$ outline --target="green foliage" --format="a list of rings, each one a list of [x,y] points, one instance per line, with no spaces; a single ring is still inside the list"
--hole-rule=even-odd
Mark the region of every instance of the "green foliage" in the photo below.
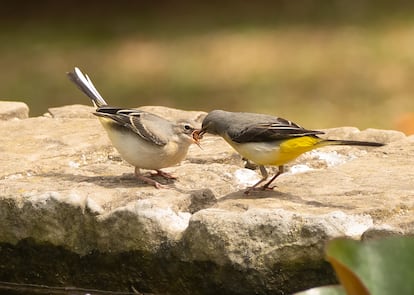
[[[302,295],[341,294],[354,294],[361,295],[365,294],[386,295],[397,294],[401,295],[410,294],[414,294],[414,237],[392,237],[384,239],[362,242],[346,239],[335,239],[328,243],[326,251],[328,261],[333,265],[343,289],[338,286],[317,288],[298,293]]]

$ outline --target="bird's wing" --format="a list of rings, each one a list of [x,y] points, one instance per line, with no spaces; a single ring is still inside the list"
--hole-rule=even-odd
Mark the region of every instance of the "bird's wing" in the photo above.
[[[171,123],[154,114],[134,109],[128,109],[106,106],[98,109],[95,113],[97,116],[101,116],[109,118],[119,125],[129,129],[145,140],[160,146],[166,145],[168,142],[168,138],[171,127]]]
[[[293,122],[286,120],[282,118],[277,118],[269,122],[258,123],[252,124],[240,130],[233,130],[229,130],[228,134],[232,140],[239,143],[248,142],[255,142],[279,140],[302,136],[322,134],[325,132],[320,131],[308,130],[298,125]]]

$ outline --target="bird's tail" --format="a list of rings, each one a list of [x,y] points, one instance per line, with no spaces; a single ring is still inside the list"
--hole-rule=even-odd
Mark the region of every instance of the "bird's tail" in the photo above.
[[[88,76],[88,75],[82,73],[79,68],[75,67],[73,71],[72,72],[68,72],[67,74],[69,78],[74,84],[78,86],[78,88],[90,98],[95,106],[95,107],[99,108],[100,107],[105,106],[108,104],[106,102],[97,90]]]
[[[363,141],[345,140],[336,140],[329,139],[325,140],[323,140],[317,144],[322,146],[335,145],[341,145],[360,146],[367,146],[378,147],[386,145],[383,143],[367,141]]]

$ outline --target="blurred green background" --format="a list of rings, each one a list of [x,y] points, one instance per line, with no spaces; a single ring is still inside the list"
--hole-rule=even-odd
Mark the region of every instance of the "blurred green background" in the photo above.
[[[77,65],[89,75],[97,88],[111,104],[129,107],[144,105],[161,105],[191,110],[209,110],[218,108],[235,111],[250,111],[268,113],[287,118],[310,128],[322,128],[345,126],[403,129],[414,122],[414,1],[338,1],[140,1],[75,1],[0,1],[0,99],[25,101],[29,106],[31,116],[43,114],[50,107],[79,103],[90,104],[89,100],[67,79],[65,73]]]

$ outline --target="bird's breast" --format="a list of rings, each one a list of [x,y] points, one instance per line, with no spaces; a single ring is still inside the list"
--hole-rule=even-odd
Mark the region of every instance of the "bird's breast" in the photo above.
[[[279,140],[267,142],[259,142],[237,143],[230,140],[226,139],[229,144],[244,157],[260,165],[267,165],[278,166],[283,165],[295,159],[302,154],[315,148],[315,145],[321,140],[310,136],[305,136],[284,140]]]
[[[142,138],[137,134],[122,126],[115,126],[110,124],[110,122],[104,122],[101,120],[102,124],[107,132],[109,138],[115,148],[126,162],[138,168],[154,170],[172,166],[183,160],[187,153],[188,149],[188,145],[181,145],[173,140],[169,141],[166,145],[158,145]]]

